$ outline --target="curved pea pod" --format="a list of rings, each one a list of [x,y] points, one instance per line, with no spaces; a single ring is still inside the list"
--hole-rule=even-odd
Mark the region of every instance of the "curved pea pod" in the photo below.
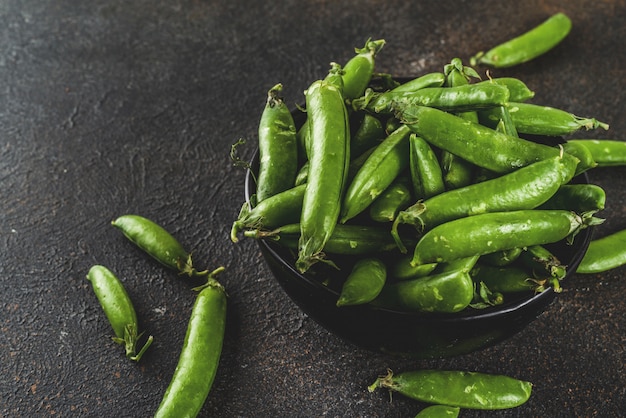
[[[552,107],[528,103],[521,103],[511,102],[509,105],[509,113],[514,124],[517,130],[520,134],[526,134],[546,136],[564,136],[572,134],[582,129],[589,130],[600,128],[608,131],[609,125],[594,118],[580,117],[564,110]]]
[[[594,168],[598,165],[590,151],[585,147],[579,143],[575,142],[570,142],[568,141],[563,144],[560,144],[564,151],[565,152],[576,157],[579,161],[577,166],[575,175],[577,175]]]
[[[626,165],[626,142],[618,140],[599,139],[573,139],[566,141],[569,143],[584,146],[590,153],[598,167],[610,167]]]
[[[385,286],[374,303],[378,306],[405,311],[451,313],[459,312],[469,306],[473,298],[473,282],[467,271],[459,269],[407,280],[399,281]]]
[[[159,225],[152,221],[139,215],[127,214],[119,217],[111,222],[112,225],[120,230],[128,239],[153,258],[165,266],[177,271],[181,274],[185,274],[189,276],[205,275],[207,272],[198,272],[193,266],[191,255],[182,246],[169,232]]]
[[[551,284],[555,292],[561,292],[560,281],[565,278],[567,271],[567,266],[563,265],[555,255],[549,250],[543,246],[536,245],[525,248],[520,255],[519,259],[521,263],[527,270],[531,272],[533,277],[539,281],[543,281],[542,285]]]
[[[394,241],[390,236],[387,228],[373,226],[351,225],[338,224],[334,229],[332,234],[326,242],[323,248],[323,253],[343,255],[370,255],[382,252],[391,251],[396,249],[396,245]],[[268,239],[288,248],[297,248],[300,231],[300,224],[288,224],[270,231],[256,230],[252,230],[244,231],[244,236],[251,238],[262,239]],[[414,244],[411,240],[407,240],[406,245]]]
[[[364,96],[351,102],[354,109],[363,110],[375,113],[390,114],[394,112],[395,103],[399,103],[405,106],[425,106],[439,109],[443,111],[458,112],[471,111],[479,109],[505,105],[509,100],[509,92],[507,87],[488,82],[481,82],[472,84],[461,85],[453,87],[432,87],[411,91],[399,91],[393,90],[386,92],[378,93],[368,89]]]
[[[257,185],[256,194],[258,203],[268,197],[292,187],[297,173],[298,155],[298,149],[295,124],[291,113],[280,95],[282,91],[282,84],[277,84],[269,90],[266,104],[262,114],[258,129],[259,157],[259,169],[257,177]]]
[[[408,155],[409,145],[408,139],[410,131],[407,127],[402,126],[387,137],[381,144],[376,147],[358,171],[350,183],[345,193],[342,204],[340,218],[340,223],[345,223],[366,209],[398,176],[407,166],[409,161]]]
[[[443,173],[437,157],[428,142],[412,133],[409,138],[409,159],[410,163],[409,165],[414,194],[417,199],[425,199],[442,193],[445,189]]]
[[[309,269],[311,265],[320,260],[321,252],[332,233],[338,219],[349,166],[349,152],[350,130],[348,116],[341,90],[336,84],[342,85],[338,70],[335,66],[330,72],[335,74],[335,80],[328,79],[315,81],[305,92],[308,123],[309,127],[309,173],[303,200],[303,205],[300,222],[301,232],[296,265],[299,271],[303,272]]]
[[[603,222],[592,216],[581,216],[573,212],[560,210],[538,210],[537,209],[487,213],[458,219],[441,224],[425,233],[419,240],[415,248],[412,261],[414,265],[443,262],[475,255],[481,255],[512,248],[553,243],[566,239],[570,242],[581,229]]]
[[[470,409],[493,410],[513,408],[524,404],[530,397],[532,390],[532,383],[520,380],[508,376],[473,372],[449,370],[416,370],[393,374],[390,370],[386,376],[380,376],[368,389],[371,393],[378,388],[385,388],[412,399],[433,404],[440,404]]]
[[[606,196],[604,189],[597,185],[591,184],[563,184],[556,192],[553,196],[537,208],[542,209],[551,209],[570,210],[579,213],[590,213],[597,212],[605,208]]]
[[[421,410],[414,418],[457,418],[460,412],[460,408],[446,405],[431,405]]]
[[[301,212],[304,193],[306,188],[304,184],[279,193],[264,200],[254,207],[248,201],[243,204],[238,217],[232,224],[230,237],[233,242],[238,242],[238,233],[243,230],[248,229],[274,229],[284,224],[295,223],[299,221]]]
[[[406,209],[412,202],[412,196],[410,182],[406,177],[399,177],[369,206],[369,217],[376,222],[392,222],[400,211]]]
[[[364,304],[370,302],[376,298],[381,291],[386,281],[387,274],[385,264],[380,260],[376,258],[363,258],[356,262],[342,287],[337,303],[337,307],[344,306]]]
[[[113,341],[125,347],[126,356],[130,359],[138,362],[142,356],[153,341],[153,336],[149,337],[139,353],[136,352],[136,346],[142,334],[138,332],[138,322],[136,312],[129,296],[122,283],[112,271],[105,267],[100,265],[94,265],[90,269],[86,277],[91,284],[95,294],[115,334]]]
[[[363,48],[355,48],[356,55],[343,65],[343,94],[344,98],[350,100],[361,96],[364,92],[371,80],[375,66],[375,57],[385,45],[385,39],[374,40],[368,39]]]
[[[577,273],[590,274],[604,272],[622,266],[626,263],[626,230],[621,230],[611,234],[591,241],[587,251],[584,256],[576,271]]]
[[[415,266],[411,265],[412,255],[406,255],[390,262],[390,266],[388,268],[389,277],[395,280],[408,280],[426,276],[433,272],[438,265],[435,263],[419,265]]]
[[[455,115],[433,108],[421,106],[404,106],[397,105],[396,109],[401,120],[415,133],[436,147],[461,156],[466,160],[479,167],[484,168],[496,173],[507,173],[537,161],[558,156],[562,153],[560,149],[526,140],[499,132],[479,124],[469,122]],[[568,154],[564,154],[563,158],[578,162],[576,158]]]
[[[364,113],[358,128],[351,137],[350,146],[350,155],[356,156],[360,155],[368,149],[379,144],[387,135],[381,121],[375,116],[368,113]]]
[[[510,94],[509,99],[510,102],[524,102],[531,99],[535,96],[535,92],[528,87],[523,81],[517,78],[511,77],[499,77],[490,79],[490,81],[499,85],[502,85],[508,88]]]
[[[505,294],[524,292],[542,292],[546,287],[547,279],[536,279],[524,269],[516,266],[493,266],[481,264],[475,266],[470,273],[471,276],[475,283],[484,283],[490,291]]]
[[[523,251],[524,250],[520,247],[509,249],[499,251],[492,253],[486,254],[481,257],[481,261],[489,265],[494,266],[502,267],[510,264],[517,260]]]
[[[439,225],[459,218],[494,212],[533,209],[550,199],[557,191],[561,185],[571,179],[575,169],[575,164],[570,164],[571,160],[558,157],[552,157],[532,164],[496,178],[439,194],[424,201],[419,201],[407,209],[398,214],[392,226],[391,234],[401,243],[397,226],[408,223],[422,231],[431,229]]]
[[[424,88],[435,87],[442,87],[445,82],[445,75],[440,72],[431,72],[433,73],[428,73],[405,82],[394,88],[390,91],[396,92],[394,93],[416,91]]]
[[[497,68],[507,68],[527,62],[547,52],[556,46],[569,34],[572,24],[568,16],[562,13],[556,13],[537,26],[518,36],[494,47],[485,52],[480,52],[470,59],[471,65],[481,64]]]
[[[305,161],[300,168],[296,176],[296,178],[294,182],[294,186],[298,186],[301,185],[306,184],[308,178],[308,174],[309,162]]]

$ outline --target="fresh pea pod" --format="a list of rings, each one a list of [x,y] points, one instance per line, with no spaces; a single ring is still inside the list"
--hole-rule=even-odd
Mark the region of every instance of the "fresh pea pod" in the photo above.
[[[440,72],[434,72],[432,73],[428,73],[405,82],[394,88],[390,91],[396,92],[394,93],[416,91],[424,88],[437,87],[443,87],[445,80],[445,75]]]
[[[350,155],[355,156],[360,155],[368,149],[379,144],[387,135],[381,121],[375,116],[368,113],[363,113],[362,118],[357,130],[355,132],[351,137],[350,144]]]
[[[421,410],[414,418],[457,418],[460,412],[460,408],[444,405],[431,405]]]
[[[485,52],[480,52],[473,57],[470,61],[471,65],[481,64],[497,68],[507,68],[527,62],[545,53],[553,48],[557,45],[569,34],[572,24],[568,16],[562,13],[556,13],[537,26],[526,32],[516,37],[496,46]]]
[[[499,106],[492,108],[478,111],[477,116],[480,123],[497,131],[513,137],[519,137],[517,129],[510,114],[508,106]]]
[[[222,350],[226,320],[227,297],[224,287],[213,277],[224,268],[220,268],[212,271],[206,284],[200,288],[193,306],[182,348],[174,373],[158,408],[154,416],[160,418],[196,417],[203,405],[212,387],[217,371]]]
[[[533,277],[551,284],[555,292],[561,292],[560,281],[565,278],[567,271],[567,266],[563,265],[555,255],[549,250],[543,246],[539,245],[534,245],[524,249],[520,255],[519,259],[521,263],[527,270],[531,272]]]
[[[590,153],[593,159],[596,163],[598,167],[610,167],[626,165],[626,142],[618,140],[599,139],[572,139],[567,141],[569,143],[584,146]]]
[[[526,134],[546,136],[564,136],[572,134],[582,129],[589,130],[600,128],[608,131],[609,125],[594,118],[580,117],[564,110],[553,107],[527,103],[521,103],[511,102],[508,106],[513,123],[520,134]]]
[[[458,219],[441,224],[426,232],[419,240],[415,248],[412,265],[443,262],[475,255],[482,255],[511,248],[554,243],[565,239],[572,240],[575,234],[590,225],[596,225],[603,220],[589,216],[581,216],[569,211],[557,210],[515,210],[517,211],[487,213]]]
[[[505,294],[534,291],[532,292],[539,292],[545,289],[547,279],[540,280],[535,278],[524,269],[516,266],[506,266],[500,267],[483,264],[479,264],[473,268],[470,274],[475,283],[484,283],[490,291]]]
[[[577,142],[571,142],[567,141],[560,145],[565,152],[576,157],[579,161],[576,171],[575,176],[594,168],[598,165],[589,149]]]
[[[413,198],[411,193],[410,182],[406,177],[402,176],[397,179],[370,205],[369,212],[369,217],[376,222],[392,222],[400,211],[406,209],[411,203]]]
[[[271,229],[276,228],[286,223],[295,223],[299,221],[301,212],[304,193],[306,188],[306,184],[303,184],[276,194],[264,200],[254,207],[248,201],[243,204],[238,217],[233,223],[230,237],[233,242],[238,242],[238,232],[247,229]]]
[[[470,409],[495,410],[512,408],[524,404],[530,397],[532,390],[532,383],[520,380],[508,376],[473,372],[450,370],[416,370],[393,374],[390,370],[386,376],[380,376],[368,389],[371,393],[378,388],[385,388],[416,400],[433,404],[440,404]]]
[[[389,234],[387,228],[372,226],[338,224],[333,228],[333,232],[323,247],[323,253],[345,255],[370,255],[382,252],[391,251],[396,249],[396,244]],[[253,230],[244,231],[244,236],[257,239],[268,239],[274,241],[283,246],[289,248],[297,248],[300,235],[300,224],[290,224],[275,229],[271,231]],[[414,244],[408,238],[406,244]]]
[[[412,133],[409,138],[409,165],[414,194],[417,199],[425,199],[442,193],[445,189],[443,173],[437,157],[428,142]]]
[[[460,112],[505,105],[509,100],[509,92],[507,87],[488,82],[481,82],[453,87],[435,87],[425,88],[414,91],[398,92],[393,90],[386,92],[378,93],[368,89],[364,96],[351,102],[355,110],[365,110],[375,113],[392,114],[397,102],[405,106],[423,106],[435,108],[445,111]]]
[[[404,123],[408,125],[413,132],[427,141],[432,145],[457,155],[462,155],[464,159],[478,166],[497,173],[507,173],[537,161],[558,156],[562,153],[560,149],[504,134],[479,124],[472,123],[452,114],[433,108],[421,106],[404,106],[398,105],[396,109]],[[563,158],[578,162],[575,157],[565,154]]]
[[[344,98],[350,100],[361,96],[369,84],[373,75],[375,64],[375,57],[385,44],[385,40],[368,40],[363,48],[355,48],[356,55],[343,65],[343,94]]]
[[[340,222],[344,223],[356,216],[368,207],[398,176],[407,166],[409,162],[408,154],[409,148],[409,143],[408,139],[410,131],[408,127],[401,126],[384,140],[372,153],[363,164],[350,183],[345,193],[342,204],[340,218]]]
[[[136,312],[131,300],[122,283],[109,269],[101,265],[95,265],[90,268],[86,278],[91,284],[98,300],[107,318],[113,329],[115,336],[112,337],[113,341],[125,347],[126,356],[130,359],[135,361],[139,361],[152,342],[154,337],[149,336],[145,344],[137,354],[136,349],[136,344],[143,333],[138,333],[138,322]]]
[[[551,209],[570,210],[576,213],[597,212],[605,208],[606,196],[604,189],[599,186],[592,184],[566,184],[561,186],[553,196],[537,208],[542,209]]]
[[[622,266],[626,263],[626,230],[621,230],[598,239],[592,240],[583,258],[576,271],[577,273],[590,274],[600,273],[606,271]]]
[[[458,269],[407,280],[400,281],[385,286],[374,303],[385,308],[407,311],[422,312],[453,313],[463,310],[470,304],[473,298],[473,283],[468,271]]]
[[[517,260],[523,251],[523,249],[519,247],[515,248],[498,251],[493,253],[483,255],[481,258],[481,262],[485,263],[492,266],[502,267],[510,264]]]
[[[296,176],[295,183],[294,181],[294,186],[297,186],[301,185],[306,184],[308,176],[309,161],[305,161],[300,168]]]
[[[191,255],[182,246],[169,232],[159,225],[152,221],[139,215],[129,214],[123,215],[112,221],[112,225],[121,230],[124,235],[132,242],[149,255],[165,266],[177,271],[181,274],[185,274],[191,276],[205,275],[207,271],[199,272],[193,267]]]
[[[528,87],[522,80],[512,77],[498,77],[494,78],[491,78],[490,81],[496,84],[506,86],[510,94],[509,101],[514,102],[524,102],[531,99],[535,96],[535,92]]]
[[[375,299],[381,291],[386,281],[387,274],[385,264],[380,260],[376,258],[362,258],[355,263],[351,271],[343,285],[338,299],[336,303],[338,307],[342,306],[357,305],[368,303]]]
[[[268,197],[292,187],[297,173],[298,151],[296,136],[296,127],[291,113],[280,95],[282,91],[282,84],[277,84],[269,90],[266,104],[262,114],[258,129],[259,159],[259,169],[257,177],[257,188],[256,193],[257,201],[261,202]]]
[[[307,115],[310,134],[309,157],[309,173],[304,197],[300,223],[301,233],[296,264],[299,271],[304,272],[320,259],[322,250],[333,231],[338,219],[349,166],[350,129],[347,110],[342,95],[340,70],[335,65],[331,70],[331,74],[335,74],[335,79],[317,80],[305,91]]]
[[[428,230],[446,222],[464,217],[493,212],[533,209],[545,202],[556,193],[560,186],[572,177],[575,167],[570,160],[559,157],[553,157],[532,164],[496,178],[439,194],[424,201],[419,201],[407,209],[398,214],[392,226],[392,236],[401,243],[397,227],[402,224],[409,224],[421,230]]]
[[[433,272],[438,265],[435,263],[419,265],[415,266],[411,265],[412,255],[403,255],[402,257],[392,260],[389,267],[388,266],[389,277],[397,281],[413,279],[426,276]]]

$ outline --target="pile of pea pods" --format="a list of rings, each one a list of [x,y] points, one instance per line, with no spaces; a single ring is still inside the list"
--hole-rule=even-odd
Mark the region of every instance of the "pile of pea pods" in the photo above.
[[[520,78],[480,76],[477,67],[506,68],[526,62],[556,47],[571,30],[571,19],[559,12],[522,35],[472,57],[469,67],[456,57],[443,66],[442,70],[406,80],[375,72],[375,61],[386,41],[369,39],[345,65],[331,63],[327,76],[312,83],[304,92],[304,106],[292,112],[283,97],[280,82],[269,90],[258,128],[258,151],[252,168],[257,192],[243,204],[230,232],[233,243],[241,236],[272,241],[292,250],[294,267],[303,274],[321,264],[341,268],[335,261],[348,257],[353,261],[341,280],[337,306],[368,304],[404,311],[452,314],[470,309],[488,309],[520,294],[531,296],[550,288],[557,292],[568,269],[549,248],[551,244],[576,245],[576,235],[584,229],[604,222],[596,214],[605,207],[605,192],[600,186],[571,180],[593,168],[626,164],[626,143],[618,140],[562,139],[580,131],[609,129],[608,124],[591,117],[581,117],[562,109],[531,103],[535,93]],[[507,377],[455,371],[417,371],[381,376],[369,389],[383,387],[435,405],[417,416],[457,416],[461,408],[498,409],[518,406],[529,398],[532,384]],[[615,242],[626,242],[626,231],[592,241],[576,272],[596,273],[626,264],[626,250]],[[462,390],[473,385],[484,388],[467,396]]]

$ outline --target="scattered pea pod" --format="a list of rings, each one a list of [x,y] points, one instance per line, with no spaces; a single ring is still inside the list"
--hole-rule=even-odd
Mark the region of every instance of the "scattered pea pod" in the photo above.
[[[590,153],[598,167],[613,167],[626,165],[626,141],[613,140],[603,139],[599,140],[595,139],[572,139],[567,142],[574,144],[577,144],[585,147]]]
[[[584,256],[576,271],[577,273],[592,274],[607,271],[621,266],[626,264],[626,230],[621,230],[611,234],[591,241],[587,251]]]
[[[546,136],[564,136],[572,134],[582,129],[589,130],[600,128],[608,131],[609,125],[594,118],[582,117],[573,114],[564,110],[553,107],[527,103],[516,103],[512,102],[508,104],[509,112],[514,125],[520,134],[526,134]]]
[[[113,329],[115,335],[113,341],[125,347],[126,356],[130,359],[135,361],[139,361],[152,342],[154,337],[149,336],[145,344],[137,354],[136,347],[138,341],[142,334],[138,332],[138,322],[136,313],[131,300],[121,281],[116,277],[114,273],[107,268],[101,265],[95,265],[90,268],[86,278],[91,284],[99,302],[107,318]]]
[[[421,410],[414,418],[457,418],[460,412],[460,408],[446,405],[431,405]]]

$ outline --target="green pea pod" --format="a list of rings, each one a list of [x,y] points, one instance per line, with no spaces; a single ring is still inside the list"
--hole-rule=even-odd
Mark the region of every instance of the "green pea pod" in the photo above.
[[[308,178],[308,174],[309,162],[305,161],[300,168],[296,176],[295,183],[294,181],[294,186],[298,186],[301,185],[306,184]]]
[[[367,160],[372,153],[377,149],[377,146],[373,146],[365,151],[359,155],[354,157],[350,162],[349,166],[347,180],[349,184],[354,178],[363,165]]]
[[[287,223],[295,223],[299,221],[302,208],[302,203],[306,185],[300,185],[274,195],[264,200],[252,208],[249,202],[245,202],[241,209],[237,220],[233,222],[230,238],[234,242],[238,242],[237,234],[241,231],[247,229],[273,229]]]
[[[364,304],[370,302],[376,298],[382,289],[386,281],[387,274],[385,264],[380,260],[376,258],[362,258],[355,263],[351,271],[343,285],[338,299],[336,303],[338,307],[342,306],[357,305]]]
[[[405,311],[451,313],[459,312],[469,306],[473,298],[473,282],[468,272],[462,269],[458,269],[408,280],[399,281],[385,286],[374,303],[375,305],[387,308]]]
[[[626,165],[626,142],[618,140],[599,139],[572,139],[567,142],[573,144],[577,144],[585,147],[590,153],[598,167],[613,167]]]
[[[408,178],[401,176],[392,183],[369,207],[369,215],[371,219],[377,222],[393,222],[395,218],[400,211],[405,209],[410,205],[413,200],[410,184]]]
[[[457,418],[460,412],[460,408],[446,405],[431,405],[421,410],[414,418]]]
[[[481,255],[512,248],[553,243],[566,239],[571,240],[582,229],[590,225],[601,223],[600,219],[589,216],[580,216],[570,211],[548,210],[515,210],[517,211],[487,213],[458,219],[441,224],[425,233],[418,242],[415,248],[412,265],[443,262],[475,255]]]
[[[420,106],[397,106],[397,110],[400,117],[410,128],[413,132],[427,141],[432,145],[457,155],[462,155],[464,159],[478,166],[497,173],[507,173],[537,161],[558,156],[562,153],[560,149],[504,134],[484,126],[466,121],[459,117],[437,109]],[[564,158],[577,162],[577,158],[565,153]]]
[[[509,101],[514,102],[524,102],[531,99],[535,96],[535,92],[530,89],[522,80],[512,77],[498,77],[490,79],[490,81],[499,85],[502,85],[508,88],[510,94]]]
[[[577,166],[575,175],[577,175],[594,168],[598,165],[589,149],[577,142],[571,142],[567,141],[559,146],[563,147],[563,151],[575,157],[580,161]]]
[[[524,292],[539,292],[545,289],[547,279],[540,280],[536,279],[524,269],[516,266],[505,266],[501,267],[482,264],[474,266],[470,274],[475,283],[484,283],[490,291],[505,294]]]
[[[542,285],[551,284],[555,292],[561,292],[560,281],[565,278],[567,271],[567,267],[561,263],[557,257],[549,250],[543,246],[539,245],[534,245],[524,249],[520,255],[519,259],[521,263],[527,270],[531,272],[533,277],[539,281],[543,281]]]
[[[342,90],[331,80],[317,80],[305,91],[307,115],[310,133],[309,164],[309,171],[306,189],[304,194],[300,225],[302,229],[298,249],[298,258],[296,265],[299,271],[304,272],[320,259],[322,250],[333,231],[338,219],[349,166],[349,151],[350,129],[347,110],[342,95]],[[335,66],[330,72],[340,73]],[[338,77],[338,84],[341,84],[341,77]]]
[[[390,279],[391,278],[398,281],[403,280],[408,280],[426,276],[433,272],[437,266],[437,263],[426,264],[415,266],[411,265],[412,255],[406,255],[392,261],[390,266],[388,269]]]
[[[380,376],[368,389],[371,393],[378,388],[385,388],[416,400],[433,404],[440,404],[470,409],[493,410],[513,408],[522,405],[529,399],[532,391],[532,386],[530,382],[520,380],[507,376],[474,372],[447,370],[414,370],[393,375],[391,371],[385,376]]]
[[[163,418],[196,417],[203,405],[212,387],[217,371],[222,350],[226,321],[227,295],[224,288],[213,276],[224,269],[220,268],[212,272],[206,284],[200,287],[193,306],[186,333],[176,368],[154,417]]]
[[[513,137],[519,137],[518,132],[509,111],[508,106],[500,106],[492,108],[478,111],[477,116],[480,123],[497,131]]]
[[[350,155],[355,156],[360,155],[368,149],[377,145],[387,136],[380,120],[376,117],[368,113],[364,113],[358,128],[351,137],[350,146]]]
[[[268,197],[292,187],[296,178],[298,161],[297,152],[296,127],[291,113],[280,95],[282,91],[282,84],[277,84],[269,90],[266,104],[262,114],[258,129],[259,157],[259,169],[257,177],[257,188],[256,192],[257,202],[261,202]]]
[[[392,90],[387,92],[377,93],[367,89],[364,96],[352,102],[353,107],[358,110],[365,110],[375,113],[392,114],[397,103],[406,106],[423,106],[435,108],[445,111],[460,112],[505,105],[509,100],[509,92],[507,87],[488,82],[478,82],[480,83],[469,84],[452,87],[432,87],[420,89],[415,91],[399,92]]]
[[[594,118],[589,118],[577,116],[564,110],[552,107],[528,103],[520,103],[512,102],[508,105],[511,118],[517,130],[521,134],[526,134],[546,136],[564,136],[572,134],[582,129],[588,130],[600,128],[608,131],[609,125]]]
[[[136,312],[131,300],[122,283],[108,268],[100,265],[94,265],[90,269],[86,277],[91,284],[95,294],[115,334],[113,341],[125,347],[126,355],[130,360],[139,361],[154,339],[151,335],[138,354],[136,351],[136,344],[143,333],[138,333],[138,322]]]
[[[410,134],[409,141],[410,170],[414,194],[417,199],[425,199],[442,193],[445,189],[442,170],[437,157],[428,142],[414,134]]]
[[[527,62],[545,53],[553,48],[557,45],[569,34],[572,24],[568,16],[562,13],[556,13],[542,23],[528,31],[516,37],[496,46],[485,52],[480,52],[473,57],[470,61],[471,65],[481,64],[497,68],[507,68]]]
[[[542,209],[551,209],[570,210],[578,213],[597,212],[604,209],[605,205],[606,197],[605,191],[599,186],[592,184],[566,184],[561,186],[553,196],[537,208]]]
[[[333,233],[326,242],[323,248],[323,253],[343,255],[369,255],[376,254],[380,252],[392,251],[396,249],[396,244],[389,234],[388,229],[374,226],[350,225],[338,224],[333,229]],[[271,231],[253,230],[244,231],[244,236],[257,239],[268,239],[274,241],[283,246],[289,248],[297,248],[300,235],[300,224],[291,224],[283,226]],[[406,244],[414,244],[414,242],[407,240]],[[330,260],[325,260],[331,264]]]
[[[341,209],[340,222],[345,223],[366,209],[397,177],[408,165],[408,155],[409,145],[408,138],[410,131],[406,126],[401,126],[384,140],[372,153],[363,164],[354,177],[346,190]]]
[[[156,260],[165,266],[177,271],[181,274],[185,274],[191,276],[205,275],[207,271],[199,272],[193,267],[191,256],[173,236],[161,226],[150,220],[139,215],[128,214],[123,215],[112,221],[112,225],[121,230],[124,235],[132,242]]]
[[[523,251],[523,249],[518,247],[516,248],[508,249],[495,252],[494,253],[486,254],[481,257],[481,261],[489,265],[494,266],[500,267],[508,265],[514,262],[520,255]]]
[[[375,57],[385,44],[385,40],[382,39],[373,41],[368,39],[363,48],[355,48],[356,55],[343,65],[344,74],[342,76],[344,85],[343,92],[344,98],[350,100],[361,96],[369,84],[374,71],[375,63]]]
[[[496,178],[439,194],[424,201],[419,201],[407,209],[398,214],[392,226],[392,235],[401,243],[397,226],[404,224],[409,224],[421,230],[428,230],[446,222],[464,217],[493,212],[533,209],[545,202],[556,193],[560,186],[570,180],[575,169],[575,165],[570,164],[571,160],[558,157],[553,157],[532,164]]]
[[[405,82],[394,88],[391,90],[396,93],[403,92],[417,91],[424,88],[437,87],[443,87],[445,80],[445,74],[438,72],[434,72],[432,73],[428,73]]]
[[[622,266],[626,263],[626,230],[621,230],[611,234],[591,241],[587,251],[584,256],[576,271],[577,273],[592,274],[604,272]]]

